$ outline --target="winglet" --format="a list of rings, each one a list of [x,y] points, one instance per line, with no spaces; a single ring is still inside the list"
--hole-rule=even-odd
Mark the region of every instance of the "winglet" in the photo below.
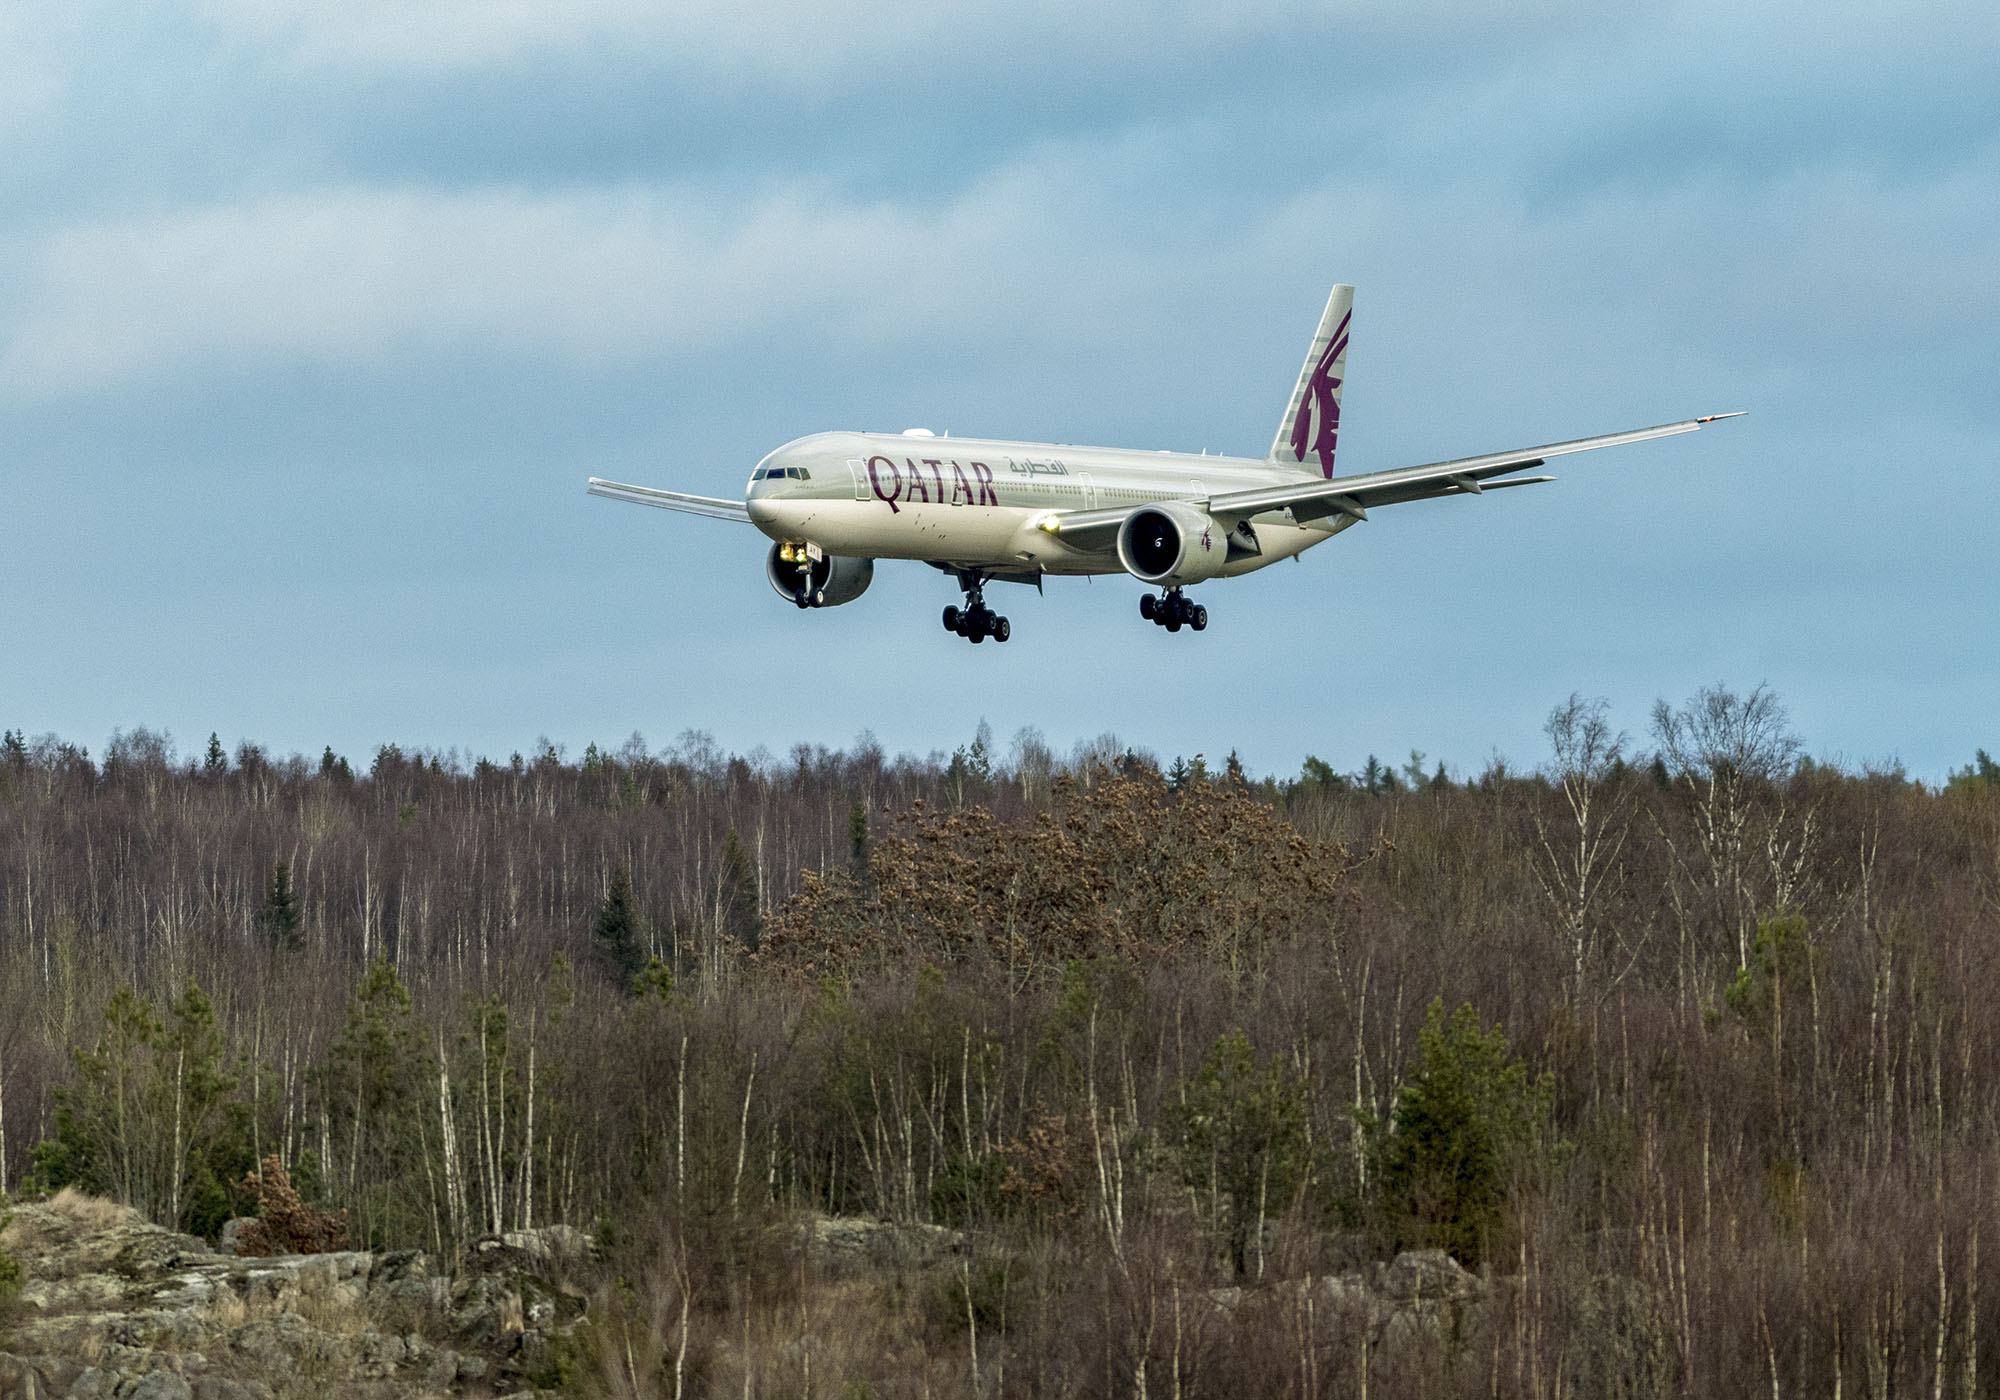
[[[1698,418],[1694,422],[1704,424],[1745,415],[1748,410],[1722,413]]]

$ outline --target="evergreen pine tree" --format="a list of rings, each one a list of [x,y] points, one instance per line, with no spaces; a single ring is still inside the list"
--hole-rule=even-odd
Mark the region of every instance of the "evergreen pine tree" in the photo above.
[[[122,986],[104,1006],[104,1026],[94,1049],[74,1048],[77,1082],[54,1089],[56,1134],[33,1148],[31,1183],[37,1191],[52,1192],[68,1185],[132,1205],[160,1225],[209,1228],[221,1223],[207,1207],[214,1183],[212,1156],[223,1132],[226,1106],[237,1087],[210,1000],[189,980],[180,997],[169,1001],[166,1020],[155,1014],[152,1001]]]
[[[629,990],[645,964],[632,905],[631,885],[628,869],[622,864],[614,869],[609,889],[594,927],[594,941],[606,963],[613,983]]]
[[[1434,1000],[1419,1039],[1420,1065],[1400,1088],[1388,1132],[1378,1140],[1377,1183],[1382,1224],[1395,1248],[1439,1247],[1470,1267],[1484,1259],[1502,1220],[1509,1189],[1548,1142],[1554,1088],[1550,1075],[1530,1078],[1524,1065],[1511,1055],[1501,1027],[1484,1028],[1475,1010],[1467,1004],[1447,1020],[1441,998]]]
[[[268,946],[280,951],[293,951],[302,946],[302,916],[293,887],[291,872],[287,862],[280,860],[275,863],[265,900],[256,917],[257,929]]]
[[[385,1242],[421,1239],[429,1227],[424,1132],[436,1063],[427,1052],[409,993],[386,956],[378,955],[349,999],[344,1027],[314,1076],[329,1157],[320,1165],[331,1200],[348,1210],[358,1245],[380,1249]]]
[[[1163,1138],[1176,1152],[1184,1180],[1196,1199],[1226,1203],[1224,1225],[1233,1271],[1241,1277],[1249,1262],[1249,1251],[1266,1215],[1281,1212],[1310,1178],[1313,1164],[1310,1085],[1275,1055],[1260,1062],[1241,1028],[1224,1035],[1210,1049],[1196,1075],[1180,1083],[1163,1116]]]
[[[869,863],[869,834],[866,805],[858,799],[851,806],[849,828],[850,845],[849,874],[858,889],[867,894],[872,892],[872,880]]]
[[[721,932],[751,952],[755,952],[761,940],[762,927],[757,875],[738,834],[732,826],[725,839],[719,894]]]
[[[211,777],[217,777],[227,773],[228,763],[226,753],[216,733],[212,731],[207,747],[203,765],[204,773]]]

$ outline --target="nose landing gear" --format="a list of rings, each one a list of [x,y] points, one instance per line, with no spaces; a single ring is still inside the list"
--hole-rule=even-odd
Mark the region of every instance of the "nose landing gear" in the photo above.
[[[1181,589],[1177,587],[1165,591],[1162,595],[1143,594],[1139,601],[1140,612],[1143,617],[1165,627],[1170,633],[1178,632],[1184,624],[1195,631],[1205,630],[1208,620],[1207,608],[1188,600]]]
[[[942,616],[943,627],[977,644],[989,636],[1002,643],[1009,639],[1011,632],[1009,620],[992,612],[983,602],[983,580],[976,575],[961,575],[961,584],[966,594],[966,606],[962,609],[955,605],[945,606]]]

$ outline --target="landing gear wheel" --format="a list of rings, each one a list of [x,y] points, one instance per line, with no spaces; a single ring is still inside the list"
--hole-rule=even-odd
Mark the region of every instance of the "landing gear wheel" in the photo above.
[[[1140,600],[1141,615],[1171,632],[1178,632],[1184,625],[1196,631],[1205,630],[1208,620],[1208,613],[1205,607],[1191,602],[1179,587],[1168,589],[1160,595],[1144,594]]]
[[[945,630],[955,632],[959,631],[961,612],[957,605],[948,605],[943,608],[942,621]]]
[[[960,586],[965,592],[964,606],[947,606],[943,611],[944,626],[976,644],[990,637],[1003,643],[1012,635],[1009,620],[995,614],[983,601],[983,587],[985,576],[975,571],[962,570],[957,573]]]

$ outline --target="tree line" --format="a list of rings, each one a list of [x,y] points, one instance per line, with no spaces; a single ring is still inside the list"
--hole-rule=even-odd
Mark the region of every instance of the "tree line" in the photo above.
[[[1657,708],[1637,743],[1581,696],[1551,711],[1541,767],[1456,781],[1420,756],[1346,775],[1313,758],[1289,781],[1146,754],[1107,738],[1060,759],[1030,732],[1001,755],[987,732],[949,756],[891,758],[873,744],[746,759],[702,740],[491,761],[385,747],[361,766],[209,745],[191,760],[148,730],[116,735],[100,761],[56,738],[0,738],[0,1171],[16,1193],[77,1185],[206,1234],[270,1193],[267,1162],[355,1244],[457,1252],[477,1237],[562,1221],[596,1233],[609,1283],[567,1379],[582,1390],[659,1394],[658,1386],[800,1388],[798,1318],[825,1304],[790,1227],[820,1214],[944,1225],[965,1233],[958,1278],[873,1296],[871,1349],[820,1357],[822,1379],[1014,1394],[1345,1394],[1366,1383],[1431,1393],[1762,1393],[1804,1389],[1975,1395],[1993,1370],[1991,1201],[1999,1162],[1994,941],[2000,930],[2000,773],[1983,751],[1941,786],[1807,761],[1775,695],[1715,688]],[[1298,1315],[1275,1285],[1434,1245],[1501,1282],[1484,1323],[1445,1346],[1383,1356],[1356,1315]],[[1226,1324],[1186,1300],[1239,1285],[1252,1291]]]

